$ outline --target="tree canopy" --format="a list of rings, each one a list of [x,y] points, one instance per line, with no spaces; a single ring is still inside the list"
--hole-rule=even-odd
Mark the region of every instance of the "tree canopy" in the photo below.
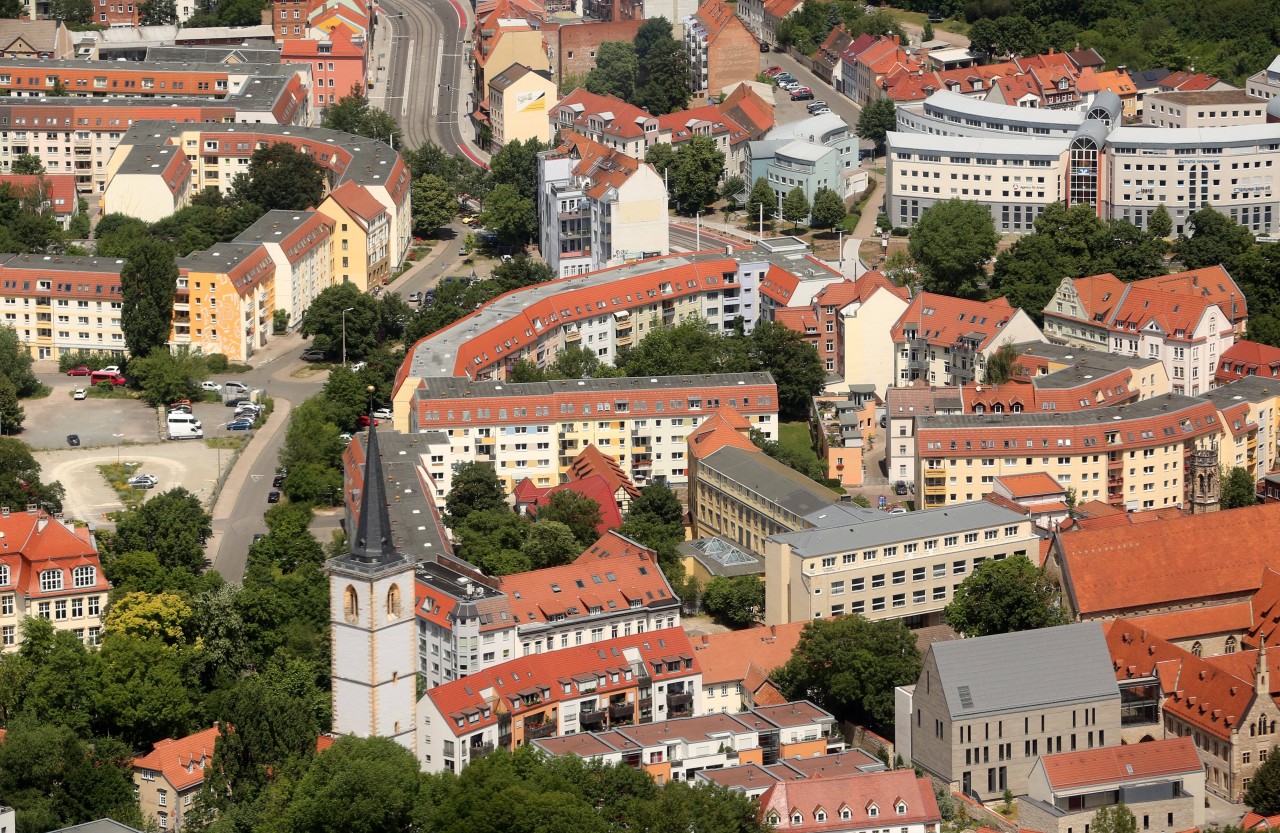
[[[1270,756],[1257,769],[1244,795],[1244,801],[1254,812],[1264,816],[1280,815],[1280,754],[1273,745]]]
[[[1237,466],[1231,468],[1222,479],[1220,499],[1220,505],[1222,509],[1230,509],[1256,505],[1258,501],[1257,496],[1257,484],[1254,478],[1247,469]]]
[[[135,357],[145,357],[154,349],[165,346],[169,341],[178,274],[172,247],[160,241],[148,240],[133,249],[121,272],[122,307],[120,324],[129,353]]]
[[[383,110],[370,104],[360,85],[356,83],[347,94],[323,110],[321,126],[377,140],[399,147],[401,143],[401,131],[393,117]]]
[[[303,210],[318,206],[325,192],[325,171],[313,156],[290,143],[278,142],[253,150],[247,173],[237,175],[233,186],[235,195],[247,202],[260,206],[264,211],[277,210]]]
[[[877,155],[883,155],[886,142],[887,133],[896,130],[896,108],[892,99],[884,98],[872,102],[864,106],[860,114],[855,130],[856,135],[860,138],[873,141]]]
[[[765,599],[765,584],[754,574],[732,577],[716,576],[704,587],[702,601],[706,611],[722,623],[735,628],[750,627],[763,614]]]
[[[995,253],[999,241],[990,212],[981,203],[952,199],[926,208],[911,231],[909,251],[921,274],[925,291],[965,298],[978,298],[981,293],[980,284],[985,281],[985,266]]]
[[[962,582],[945,610],[947,621],[955,630],[968,637],[984,636],[1053,626],[1066,623],[1066,617],[1060,605],[1057,587],[1024,555],[1015,555],[1005,559],[984,561]]]

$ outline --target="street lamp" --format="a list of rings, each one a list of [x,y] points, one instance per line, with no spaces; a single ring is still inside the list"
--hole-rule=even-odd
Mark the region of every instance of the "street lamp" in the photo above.
[[[125,435],[121,433],[117,433],[112,435],[117,441],[117,465],[120,465],[121,461],[121,454],[120,445],[122,440]]]
[[[354,310],[354,308],[347,308],[342,311],[342,364],[345,368],[347,363],[346,356],[346,329],[345,318],[347,313]]]

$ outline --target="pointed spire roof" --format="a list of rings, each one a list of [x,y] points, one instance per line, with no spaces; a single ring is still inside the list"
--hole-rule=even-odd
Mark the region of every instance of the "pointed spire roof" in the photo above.
[[[398,554],[391,538],[391,527],[375,421],[371,420],[368,432],[364,486],[356,534],[352,542],[350,553],[353,560],[369,564],[383,563],[398,560]]]

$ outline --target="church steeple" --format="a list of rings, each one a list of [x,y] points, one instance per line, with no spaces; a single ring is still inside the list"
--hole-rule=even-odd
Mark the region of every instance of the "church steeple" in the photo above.
[[[388,563],[398,560],[399,555],[391,537],[391,528],[384,477],[375,424],[371,419],[365,456],[366,461],[360,511],[356,532],[351,544],[350,557],[356,561],[368,564]]]

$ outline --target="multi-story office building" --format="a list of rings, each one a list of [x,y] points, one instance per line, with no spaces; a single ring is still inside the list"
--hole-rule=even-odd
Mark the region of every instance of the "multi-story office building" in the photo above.
[[[91,531],[74,528],[36,508],[16,511],[0,506],[0,532],[6,545],[0,552],[0,652],[14,652],[22,643],[19,624],[26,617],[39,617],[50,621],[55,630],[71,632],[88,645],[98,645],[103,623],[102,613],[110,586],[101,570],[97,548]]]
[[[1092,204],[1102,218],[1127,220],[1144,229],[1154,209],[1163,203],[1171,216],[1176,234],[1188,232],[1188,217],[1207,204],[1259,235],[1274,234],[1280,221],[1280,193],[1274,192],[1270,171],[1280,144],[1280,106],[1268,102],[1263,123],[1198,128],[1122,126],[1122,103],[1113,92],[1100,92],[1086,110],[1068,112],[1021,108],[940,91],[921,103],[898,108],[898,131],[888,134],[887,197],[890,216],[895,226],[913,226],[922,210],[939,201],[956,198],[977,202],[990,210],[998,232],[1026,233],[1047,203]],[[1245,120],[1227,115],[1226,122]]]
[[[314,157],[325,168],[328,191],[333,192],[347,183],[355,183],[370,199],[360,198],[362,214],[373,213],[372,202],[380,203],[386,215],[385,249],[391,269],[405,260],[411,240],[410,171],[400,154],[382,142],[323,128],[307,128],[265,124],[182,124],[147,120],[127,129],[106,166],[108,183],[126,161],[153,153],[156,148],[180,147],[191,166],[188,182],[190,195],[212,187],[224,194],[231,194],[237,174],[246,172],[254,150],[285,142]],[[366,252],[349,250],[347,256],[366,260]],[[136,177],[121,186],[137,187]],[[174,205],[164,207],[170,213],[178,207],[176,195]],[[158,186],[153,193],[164,194]],[[156,168],[155,175],[162,176],[162,171]],[[335,258],[344,253],[335,250]]]
[[[922,379],[932,385],[954,385],[982,381],[988,359],[1003,345],[1045,340],[1044,336],[1025,311],[1011,307],[1005,298],[988,301],[972,301],[922,291],[913,298],[891,330],[895,356],[895,377],[899,385]]]
[[[774,192],[779,206],[792,188],[801,187],[811,205],[818,190],[825,188],[833,191],[843,198],[848,196],[844,173],[858,166],[858,138],[841,118],[832,112],[777,126],[761,140],[748,143],[748,179],[752,182],[764,177]]]
[[[636,483],[655,481],[677,484],[687,481],[686,436],[720,408],[729,407],[769,438],[777,437],[777,390],[768,373],[643,378],[613,378],[532,383],[472,382],[460,378],[425,378],[413,401],[412,430],[446,432],[453,450],[449,455],[433,454],[427,471],[441,474],[449,462],[461,458],[489,463],[508,491],[526,477],[539,487],[556,486],[581,450],[590,445],[611,456]]]
[[[123,298],[119,276],[125,260],[80,256],[15,254],[0,260],[0,323],[13,328],[25,349],[36,359],[56,359],[66,351],[89,350],[113,352],[123,356],[125,344],[120,324]]]
[[[1245,331],[1247,320],[1247,304],[1243,293],[1221,265],[1127,283],[1110,274],[1063,280],[1044,312],[1046,336],[1070,346],[1104,350],[1120,355],[1158,359],[1165,365],[1174,393],[1197,395],[1213,386],[1219,360]]]
[[[898,515],[877,512],[843,516],[838,524],[770,536],[764,541],[766,598],[765,617],[770,625],[856,613],[871,619],[902,618],[913,628],[941,623],[942,613],[962,581],[982,562],[1020,554],[1038,562],[1039,537],[1028,515],[996,502],[980,501]]]
[[[1266,119],[1266,101],[1240,89],[1178,92],[1174,91],[1149,94],[1145,97],[1143,123],[1157,127],[1184,128],[1214,128],[1263,124]]]
[[[695,692],[700,688],[700,671],[687,635],[677,627],[558,650],[553,662],[540,654],[521,657],[427,691],[419,703],[418,747],[422,768],[428,772],[459,771],[469,762],[490,754],[496,747],[511,750],[535,740],[577,733],[597,724],[600,711],[607,710],[612,724],[641,724],[694,715]]]
[[[1026,413],[932,416],[916,419],[916,484],[922,484],[923,507],[941,507],[976,500],[991,489],[995,477],[1038,471],[1046,472],[1063,486],[1075,489],[1080,501],[1098,499],[1133,510],[1175,507],[1204,511],[1216,506],[1216,473],[1202,489],[1196,486],[1218,469],[1218,454],[1226,429],[1213,403],[1173,394],[1130,404],[1061,413]]]
[[[1027,794],[1028,777],[1041,755],[1119,745],[1121,738],[1121,698],[1103,628],[1097,623],[1084,623],[932,644],[915,685],[896,689],[896,750],[909,762],[977,801],[997,800],[1007,789],[1017,796]]]
[[[541,218],[541,250],[557,277],[566,277],[670,253],[666,189],[662,178],[651,165],[573,133],[568,133],[559,149],[538,154],[538,189]]]

